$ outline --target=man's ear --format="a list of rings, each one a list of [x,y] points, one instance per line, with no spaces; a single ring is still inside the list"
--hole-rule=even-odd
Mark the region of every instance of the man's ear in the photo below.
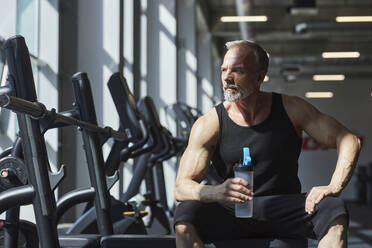
[[[264,70],[260,70],[258,73],[258,78],[257,80],[259,83],[260,86],[263,82],[266,75],[266,72]]]

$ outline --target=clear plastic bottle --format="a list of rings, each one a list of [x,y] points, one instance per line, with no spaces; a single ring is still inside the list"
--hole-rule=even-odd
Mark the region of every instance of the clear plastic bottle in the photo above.
[[[234,176],[237,177],[241,178],[245,180],[249,183],[251,191],[252,189],[253,191],[253,166],[251,162],[251,156],[250,158],[249,148],[245,147],[243,150],[244,155],[243,159],[243,163],[239,163],[234,166]],[[235,216],[239,218],[249,218],[253,216],[253,198],[252,200],[246,201],[242,203],[235,203]]]

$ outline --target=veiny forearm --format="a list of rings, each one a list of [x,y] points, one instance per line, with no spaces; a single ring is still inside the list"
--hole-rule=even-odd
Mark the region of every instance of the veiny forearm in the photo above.
[[[178,201],[195,200],[205,202],[211,202],[216,201],[216,186],[207,185],[203,185],[195,181],[189,179],[185,179],[180,181],[176,184],[175,192],[176,200]]]
[[[333,190],[334,194],[338,194],[342,191],[349,181],[353,173],[358,157],[361,147],[360,139],[350,133],[347,133],[342,137],[338,143],[337,147],[338,153],[338,158],[335,171],[332,177],[331,181],[329,185]]]
[[[205,185],[199,183],[206,178],[210,164],[210,154],[212,153],[205,149],[201,149],[195,150],[190,148],[186,150],[181,159],[175,187],[175,196],[177,201],[196,200],[198,201],[209,202],[214,200],[214,190],[215,186]]]

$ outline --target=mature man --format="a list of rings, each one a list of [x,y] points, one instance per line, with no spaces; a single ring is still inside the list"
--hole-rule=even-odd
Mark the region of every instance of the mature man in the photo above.
[[[352,174],[361,146],[359,139],[334,119],[320,112],[310,104],[298,97],[269,93],[260,91],[260,87],[267,72],[268,60],[266,52],[258,45],[249,41],[233,41],[226,44],[228,49],[221,68],[221,75],[225,101],[208,112],[197,120],[192,129],[188,145],[182,157],[176,182],[175,199],[182,202],[177,208],[175,216],[175,226],[177,247],[203,247],[204,243],[216,240],[233,239],[252,237],[307,237],[320,240],[319,247],[347,247],[348,214],[343,201],[336,197],[347,184]],[[306,194],[301,194],[301,187],[297,174],[303,131],[321,143],[337,149],[338,159],[332,179],[328,185],[314,187]],[[242,159],[242,147],[249,147],[255,169],[253,190],[244,179],[233,178],[233,165]],[[235,218],[233,204],[253,200],[254,208],[253,218]],[[218,185],[205,185],[201,184],[209,169],[211,159],[217,172],[225,181]]]

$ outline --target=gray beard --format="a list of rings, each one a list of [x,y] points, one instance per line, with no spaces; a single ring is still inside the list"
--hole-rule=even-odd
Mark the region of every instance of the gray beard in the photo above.
[[[224,97],[225,101],[231,102],[235,102],[244,98],[248,95],[248,90],[245,90],[237,86],[231,86],[237,90],[234,92],[230,90],[225,90],[226,84],[224,84],[223,89],[224,93]]]

